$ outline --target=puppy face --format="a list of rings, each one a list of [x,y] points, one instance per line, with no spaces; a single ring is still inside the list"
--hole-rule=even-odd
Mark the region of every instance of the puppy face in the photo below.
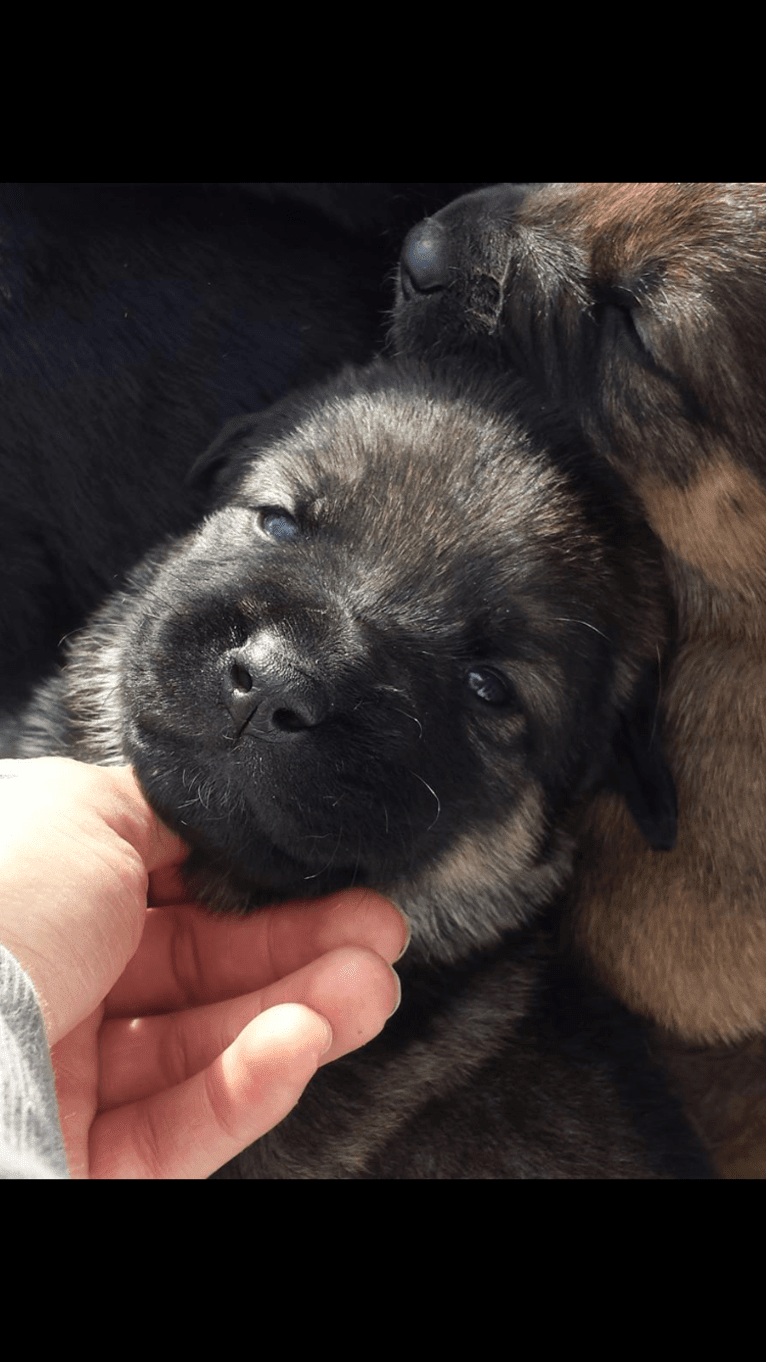
[[[705,570],[711,535],[740,541],[738,560],[765,549],[766,536],[758,528],[766,518],[762,485],[766,475],[766,400],[762,378],[766,341],[766,186],[741,184],[500,185],[465,196],[413,230],[405,242],[393,332],[397,350],[431,355],[474,347],[501,353],[505,362],[532,379],[549,400],[566,404],[601,450],[639,490],[669,547]],[[673,531],[667,507],[670,493],[676,514],[696,524]]]
[[[387,888],[413,919],[413,951],[449,961],[517,924],[561,885],[570,863],[567,815],[580,795],[602,783],[622,789],[644,833],[658,846],[673,841],[673,791],[655,738],[653,670],[666,628],[666,602],[655,542],[611,475],[598,476],[579,436],[541,417],[520,387],[466,377],[457,369],[411,371],[383,362],[228,427],[197,470],[216,481],[215,508],[198,530],[146,561],[76,646],[70,669],[70,705],[86,759],[130,759],[155,809],[192,845],[191,884],[215,907],[237,910],[359,882]]]

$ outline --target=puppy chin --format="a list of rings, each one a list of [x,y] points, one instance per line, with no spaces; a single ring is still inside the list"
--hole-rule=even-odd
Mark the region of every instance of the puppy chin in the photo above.
[[[191,892],[215,910],[242,913],[290,898],[320,896],[349,886],[392,884],[435,860],[443,850],[446,836],[433,823],[432,797],[413,777],[404,820],[392,817],[397,800],[386,796],[384,786],[354,787],[353,797],[336,786],[313,749],[311,736],[297,744],[304,757],[282,773],[271,743],[265,755],[257,741],[247,742],[245,751],[203,752],[161,742],[155,734],[137,737],[138,727],[132,723],[126,751],[146,798],[159,815],[192,849],[183,874]]]
[[[357,885],[367,886],[368,882],[361,867],[328,866],[316,872],[310,872],[273,846],[259,845],[253,853],[253,868],[240,873],[226,856],[201,847],[193,848],[182,872],[184,882],[193,898],[202,902],[214,912],[245,915],[264,907],[295,899],[317,898]]]
[[[167,753],[156,743],[128,744],[128,754],[146,798],[159,815],[193,849],[185,871],[190,886],[205,886],[204,898],[215,908],[244,912],[254,907],[291,896],[327,892],[366,874],[358,855],[359,839],[354,837],[351,848],[342,844],[336,828],[320,826],[316,820],[300,829],[286,794],[270,779],[254,784],[231,755],[205,759],[190,751],[186,760],[176,752]],[[214,888],[219,879],[223,885],[220,893]]]

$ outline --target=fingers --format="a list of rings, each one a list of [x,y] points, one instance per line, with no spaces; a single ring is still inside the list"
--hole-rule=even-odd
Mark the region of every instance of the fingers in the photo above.
[[[80,820],[85,827],[94,817],[137,850],[146,870],[150,871],[184,861],[188,855],[188,847],[173,833],[163,825],[148,805],[132,770],[127,767],[105,767],[87,764],[63,757],[42,757],[19,760],[9,759],[0,762],[0,776],[4,777],[1,799],[15,809],[19,807],[26,818],[28,805],[42,817],[67,812],[71,823]]]
[[[104,819],[120,836],[137,850],[147,871],[151,873],[181,864],[188,857],[189,848],[179,837],[163,824],[147,803],[133,769],[128,767],[96,768],[85,768],[100,773],[104,784],[104,791],[99,793],[101,800],[99,809]]]
[[[204,1178],[274,1126],[292,1109],[317,1067],[329,1031],[325,1021],[302,1005],[285,1004],[253,1019],[229,1047],[204,1070],[173,1089],[100,1115],[92,1127],[90,1145],[90,1178]]]
[[[148,911],[141,944],[107,999],[105,1015],[112,1017],[171,1011],[252,992],[290,974],[337,947],[351,944],[368,948],[390,963],[399,958],[408,940],[407,920],[390,902],[371,890],[345,890],[319,901],[281,905],[259,911],[246,918],[216,916],[192,905]]]
[[[300,1003],[327,1019],[332,1029],[332,1042],[321,1063],[328,1062],[374,1038],[398,1004],[400,992],[397,974],[379,956],[368,950],[343,946],[263,990],[224,1002],[164,1015],[104,1022],[100,1035],[100,1078],[98,1104],[100,1111],[136,1101],[180,1084],[209,1066],[248,1025],[255,1015],[288,1002]]]
[[[3,893],[0,912],[3,940],[30,975],[43,1004],[48,1039],[54,1044],[101,1002],[139,946],[146,912],[147,870],[136,844],[150,843],[155,819],[144,803],[129,771],[95,767],[61,757],[4,762],[0,782],[0,837],[3,859]]]

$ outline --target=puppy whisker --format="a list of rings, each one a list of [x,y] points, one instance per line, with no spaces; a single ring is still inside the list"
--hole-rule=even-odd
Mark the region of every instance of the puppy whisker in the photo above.
[[[315,879],[324,874],[331,868],[335,861],[343,833],[343,823],[339,825],[336,841],[331,855],[328,861],[317,871],[302,878],[306,881]]]
[[[608,642],[609,641],[606,634],[595,626],[586,621],[574,618],[564,617],[554,617],[556,622],[569,623],[575,623],[580,624],[584,627],[591,629],[602,637]]]
[[[441,811],[441,802],[438,796],[431,786],[420,776],[415,771],[410,771],[410,774],[420,781],[430,793],[436,801],[437,805],[437,812],[433,821],[429,826],[427,831],[431,831],[440,817]]]
[[[406,718],[411,720],[416,724],[419,731],[418,735],[421,740],[423,736],[423,729],[420,721],[417,716],[396,707],[391,707],[395,710],[393,711],[401,714]]]

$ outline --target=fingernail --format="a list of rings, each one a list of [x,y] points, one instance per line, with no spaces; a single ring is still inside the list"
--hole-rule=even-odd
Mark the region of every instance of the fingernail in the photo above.
[[[325,1018],[322,1018],[325,1024],[326,1036],[325,1042],[319,1052],[320,1056],[325,1054],[331,1047],[334,1039],[332,1029],[329,1023]]]
[[[395,979],[396,979],[398,994],[395,1004],[388,1016],[386,1020],[390,1019],[398,1009],[400,1005],[402,993],[401,990],[401,981],[396,971],[392,970]]]
[[[410,943],[412,934],[410,921],[406,913],[397,904],[393,902],[393,906],[398,912],[402,918],[406,929],[406,939],[399,954],[395,959],[394,963],[401,959],[408,948]]]

